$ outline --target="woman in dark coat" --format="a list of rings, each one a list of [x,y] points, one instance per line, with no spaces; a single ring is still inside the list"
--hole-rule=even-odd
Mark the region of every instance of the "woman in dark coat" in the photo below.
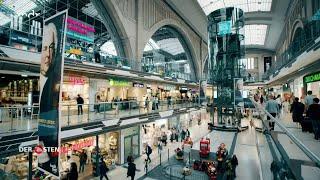
[[[292,116],[293,122],[300,123],[303,119],[303,115],[305,107],[303,103],[299,102],[299,98],[296,97],[294,100],[293,104],[291,106],[290,111],[292,114]]]
[[[75,162],[72,162],[70,165],[70,170],[67,175],[67,180],[77,180],[78,178],[78,173],[77,166]]]

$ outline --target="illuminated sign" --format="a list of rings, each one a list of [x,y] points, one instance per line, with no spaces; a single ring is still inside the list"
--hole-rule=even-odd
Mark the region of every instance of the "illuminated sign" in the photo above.
[[[218,35],[223,35],[230,34],[231,32],[231,21],[221,21],[223,22],[219,22],[218,25]]]
[[[110,86],[117,86],[121,87],[126,86],[131,86],[130,82],[123,80],[110,79],[109,82]]]
[[[84,85],[85,83],[85,79],[81,77],[69,76],[69,81],[74,85]]]
[[[95,31],[94,26],[92,26],[76,19],[69,17],[67,19],[67,27],[68,31],[67,32],[67,36],[73,38],[89,42],[94,42],[94,33]]]
[[[133,87],[143,88],[144,86],[144,84],[140,83],[133,83]]]
[[[303,81],[304,79],[304,83],[309,83],[313,82],[320,81],[320,72],[315,72],[317,73],[313,73],[306,76],[304,76]]]

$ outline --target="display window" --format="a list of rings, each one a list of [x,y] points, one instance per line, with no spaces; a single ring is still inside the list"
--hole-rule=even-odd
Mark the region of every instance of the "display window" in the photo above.
[[[119,149],[120,134],[117,130],[116,132],[110,132],[105,134],[99,135],[99,143],[100,155],[105,158],[104,159],[106,163],[109,167],[111,167],[115,168],[115,164],[119,164],[120,162],[120,154],[119,156],[120,147]]]
[[[168,119],[159,119],[161,120],[157,120],[154,122],[141,125],[141,133],[140,131],[143,147],[142,145],[143,149],[145,149],[147,144],[149,144],[152,148],[156,148],[158,144],[159,141],[163,135],[164,134],[169,134],[168,127]]]
[[[66,104],[76,104],[76,99],[79,93],[82,98],[83,98],[85,102],[84,101],[85,104],[88,103],[89,89],[89,78],[81,76],[66,75],[64,78],[64,79],[62,87],[62,101]]]
[[[26,179],[28,176],[29,161],[27,152],[22,154],[20,154],[1,159],[0,162],[0,171],[2,171],[2,173],[5,173],[8,177],[12,177],[9,179]],[[32,165],[32,170],[33,172],[36,171],[37,163],[37,159],[35,154],[33,154]],[[0,172],[0,177],[1,177],[1,173]]]

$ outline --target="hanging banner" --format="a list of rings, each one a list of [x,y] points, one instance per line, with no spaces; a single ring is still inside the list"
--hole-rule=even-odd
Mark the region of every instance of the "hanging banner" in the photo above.
[[[243,78],[234,78],[234,104],[237,108],[237,106],[244,107],[243,92]]]
[[[42,171],[46,172],[54,176],[59,177],[59,155],[60,139],[59,135],[61,130],[59,121],[61,114],[60,108],[61,94],[61,87],[63,79],[64,52],[66,29],[67,9],[45,20],[44,21],[41,61],[40,74],[40,110],[38,126],[39,145],[34,149],[38,156],[38,168]]]

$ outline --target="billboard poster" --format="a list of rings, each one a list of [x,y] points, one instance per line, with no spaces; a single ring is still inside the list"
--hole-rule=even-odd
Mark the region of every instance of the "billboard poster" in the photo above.
[[[234,78],[234,105],[237,107],[242,107],[244,106],[243,93],[243,78]]]
[[[43,171],[59,178],[59,155],[60,139],[59,135],[61,127],[59,122],[60,116],[60,112],[61,88],[63,77],[64,55],[67,11],[63,11],[49,18],[44,20],[41,61],[40,74],[40,108],[38,128],[39,144],[35,149],[35,150],[38,155],[38,168]]]

